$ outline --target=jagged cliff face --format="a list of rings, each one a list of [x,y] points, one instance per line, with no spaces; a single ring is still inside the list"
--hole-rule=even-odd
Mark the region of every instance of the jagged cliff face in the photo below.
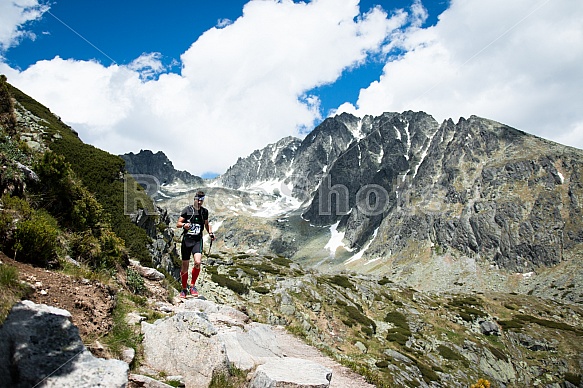
[[[175,169],[172,163],[163,152],[160,151],[154,154],[151,150],[141,150],[137,155],[131,152],[120,156],[125,162],[125,168],[127,172],[133,175],[149,175],[154,177],[158,180],[160,184],[169,184],[174,183],[177,179],[183,183],[193,185],[203,185],[203,179],[193,175],[186,171],[179,171]]]
[[[542,140],[495,122],[472,116],[469,120],[447,121],[440,126],[426,115],[407,113],[382,120],[383,116],[373,122],[373,132],[342,154],[331,167],[325,181],[329,190],[318,190],[304,217],[312,222],[325,225],[340,221],[346,232],[345,236],[351,248],[362,248],[379,229],[364,257],[374,258],[397,253],[414,244],[454,249],[466,255],[480,255],[501,267],[518,272],[529,272],[538,267],[558,264],[566,251],[581,245],[581,209],[583,152]]]
[[[304,222],[321,227],[330,227],[341,236],[344,245],[327,257],[321,251],[304,249],[295,244],[288,244],[289,252],[277,252],[316,262],[314,255],[334,263],[335,267],[373,273],[391,274],[420,288],[431,287],[432,279],[450,286],[455,281],[483,283],[476,275],[481,271],[501,271],[524,273],[555,267],[581,257],[583,250],[583,151],[550,142],[488,119],[472,116],[455,123],[449,119],[440,125],[427,113],[410,111],[402,113],[386,113],[378,117],[367,116],[362,119],[346,114],[328,119],[301,142],[288,140],[294,147],[271,146],[239,161],[220,182],[232,188],[249,187],[268,180],[281,181],[284,187],[294,184],[289,193],[305,203],[301,211]],[[305,247],[318,233],[296,231]],[[276,168],[260,160],[277,160],[286,154],[286,163]],[[289,224],[280,228],[290,241],[294,232]],[[244,180],[235,179],[237,171],[245,171]],[[575,273],[582,273],[577,264]]]
[[[264,149],[255,151],[246,158],[239,158],[236,164],[230,168],[217,179],[217,183],[221,186],[238,189],[243,188],[258,182],[262,182],[274,180],[281,181],[285,179],[290,169],[298,148],[301,142],[298,138],[286,137],[276,143],[268,145]]]

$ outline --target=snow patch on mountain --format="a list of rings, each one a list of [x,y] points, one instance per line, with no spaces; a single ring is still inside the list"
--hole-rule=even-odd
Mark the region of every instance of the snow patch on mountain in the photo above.
[[[368,241],[367,245],[350,258],[345,261],[345,265],[350,263],[361,259],[363,255],[367,250],[375,239],[376,237],[378,232],[378,228],[376,228],[373,233],[373,234],[372,238]],[[373,261],[375,261],[378,259],[373,259],[366,263],[367,264]]]
[[[324,248],[330,251],[330,257],[334,257],[337,249],[341,247],[348,251],[352,250],[345,245],[342,240],[344,239],[345,232],[340,232],[337,228],[340,222],[339,221],[334,224],[330,226],[331,239],[327,243]]]

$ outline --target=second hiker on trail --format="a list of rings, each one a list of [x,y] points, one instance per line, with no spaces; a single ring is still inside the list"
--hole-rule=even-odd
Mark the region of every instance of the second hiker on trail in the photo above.
[[[209,215],[208,209],[202,207],[205,196],[205,192],[199,191],[195,194],[193,205],[188,206],[183,209],[175,227],[183,229],[183,236],[181,246],[181,254],[182,262],[180,275],[182,287],[180,298],[186,298],[188,293],[195,297],[199,296],[195,285],[198,277],[200,273],[203,247],[203,229],[206,229],[212,241],[215,237],[208,221]],[[191,278],[190,287],[187,288],[188,284],[188,271],[191,254],[194,259],[194,264],[191,273]]]

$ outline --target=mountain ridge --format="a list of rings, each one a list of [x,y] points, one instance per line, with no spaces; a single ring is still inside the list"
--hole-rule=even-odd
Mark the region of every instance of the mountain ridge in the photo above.
[[[155,177],[158,181],[160,185],[165,185],[173,183],[177,180],[190,185],[203,185],[204,181],[201,177],[195,176],[187,171],[180,171],[175,169],[172,162],[168,158],[162,151],[154,153],[150,150],[141,150],[136,154],[130,152],[125,154],[119,155],[125,162],[125,168],[127,172],[133,175],[147,175]]]
[[[370,195],[348,199],[346,209],[330,206],[330,214],[319,214],[319,203],[327,192],[293,203],[298,205],[283,213],[268,211],[275,204],[289,204],[293,190],[259,192],[211,186],[205,187],[216,239],[214,251],[206,250],[199,286],[206,298],[238,308],[240,318],[282,326],[363,374],[378,386],[467,386],[486,377],[498,385],[511,387],[544,385],[555,388],[581,385],[581,340],[582,331],[580,241],[580,152],[549,154],[549,145],[485,119],[474,118],[445,122],[437,140],[434,120],[422,112],[388,113],[363,123],[347,115],[338,120],[331,119],[308,140],[300,164],[314,167],[309,171],[290,170],[289,183],[298,182],[314,190],[296,192],[301,195],[318,193],[322,178],[330,177],[330,188],[353,195],[369,185],[372,194],[396,190],[378,210]],[[146,352],[139,327],[126,318],[173,325],[172,334],[186,333],[189,340],[211,337],[213,331],[199,305],[186,317],[167,303],[178,292],[164,288],[164,274],[157,273],[156,297],[165,302],[146,306],[145,299],[152,290],[141,265],[107,267],[106,257],[98,262],[101,277],[111,276],[111,288],[92,278],[98,274],[83,272],[88,258],[71,249],[71,257],[58,258],[63,266],[77,266],[73,276],[30,266],[6,287],[3,279],[1,299],[24,287],[18,278],[29,285],[26,292],[40,302],[58,306],[65,301],[78,319],[109,334],[92,343],[92,352],[103,354],[125,345],[141,353],[135,360],[131,351],[127,363],[135,362],[146,373],[166,382],[169,375],[199,373],[198,368],[168,369],[192,362],[190,341],[178,341],[187,346],[163,357],[170,367],[152,368],[147,357],[159,355],[160,344]],[[525,249],[513,239],[526,237],[557,247],[564,253],[559,263],[530,260],[536,272],[518,273],[483,258],[495,258],[488,250]],[[152,231],[153,266],[176,265],[176,240],[172,230],[174,209],[153,216],[139,207],[136,222]],[[19,322],[34,323],[31,337],[15,347],[13,331],[2,340],[2,370],[17,371],[16,361],[24,361],[25,371],[36,372],[19,350],[45,358],[50,352],[33,350],[39,332],[47,328],[36,314],[35,319],[23,318]],[[3,174],[4,188],[22,196],[18,208],[4,196],[1,210],[7,226],[19,230],[26,198],[26,186],[31,178]],[[91,178],[104,169],[90,148],[89,162],[76,167],[93,187],[121,185],[121,159],[113,156],[110,182]],[[64,144],[59,148],[50,141],[75,134],[58,126],[46,136],[44,125],[31,137],[68,153],[71,164],[85,160]],[[1,151],[6,172],[16,171],[17,142],[9,138]],[[245,326],[222,314],[218,320],[238,337]],[[75,236],[62,235],[58,240],[71,247],[92,232],[90,228]],[[245,385],[251,375],[224,371]],[[352,247],[372,229],[373,233],[358,252]],[[74,377],[72,362],[58,372],[64,377]],[[121,249],[112,237],[105,249],[114,254]],[[383,251],[383,258],[363,256],[369,248]],[[523,139],[510,148],[501,140],[509,136]],[[312,208],[314,220],[321,225],[312,224],[300,215]],[[304,269],[298,262],[311,260],[323,264]],[[334,144],[333,129],[340,129],[344,138]],[[28,123],[16,128],[28,138],[30,127]],[[49,340],[49,345],[62,355],[61,343]],[[66,335],[57,329],[50,332],[59,341]],[[543,250],[533,259],[553,259]],[[101,196],[113,202],[122,197],[116,194]],[[39,121],[30,112],[18,117]],[[192,191],[179,194],[192,202]],[[197,348],[208,358],[208,345]],[[261,152],[259,160],[270,161],[269,155]],[[72,294],[69,281],[79,282]],[[126,380],[127,365],[118,374]],[[0,263],[3,274],[9,274],[5,263]],[[102,369],[89,367],[96,377]],[[273,173],[282,174],[283,162]],[[248,180],[250,187],[264,182]],[[336,272],[326,273],[324,266],[330,266]],[[120,331],[124,338],[108,336]],[[111,312],[111,304],[122,307]],[[464,147],[470,138],[477,142]],[[354,165],[364,170],[356,174]]]
[[[282,193],[299,200],[302,219],[310,225],[329,228],[341,241],[334,252],[309,248],[318,233],[296,233],[306,244],[281,244],[296,238],[289,229],[275,224],[280,237],[273,237],[272,242],[288,248],[278,254],[287,254],[300,262],[316,264],[325,261],[334,269],[379,274],[392,274],[416,287],[428,289],[423,283],[428,271],[416,264],[417,259],[448,278],[449,283],[467,283],[476,276],[477,271],[501,271],[506,278],[514,273],[544,273],[565,261],[577,275],[583,273],[576,260],[582,256],[583,151],[546,140],[492,120],[474,116],[454,122],[450,119],[439,124],[427,113],[407,111],[402,113],[390,112],[377,117],[367,116],[361,119],[348,114],[327,119],[288,153],[293,155],[286,174],[270,175],[270,167],[263,169],[248,158],[242,158],[228,170],[230,175],[245,170],[245,183],[217,178],[216,183],[237,189],[261,186],[264,181],[279,181]],[[274,157],[272,145],[255,152],[265,158]],[[583,300],[583,290],[579,286],[572,296],[576,301]],[[453,260],[458,263],[457,269],[444,269],[443,263]],[[475,273],[466,279],[455,271]],[[321,239],[320,248],[328,242]]]

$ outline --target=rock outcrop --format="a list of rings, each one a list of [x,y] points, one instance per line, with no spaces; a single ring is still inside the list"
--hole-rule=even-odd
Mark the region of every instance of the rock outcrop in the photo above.
[[[333,376],[330,369],[314,361],[295,357],[286,357],[285,341],[280,340],[283,334],[271,326],[250,321],[247,315],[234,308],[201,299],[191,299],[178,306],[173,316],[159,320],[151,324],[142,321],[144,356],[144,371],[157,371],[165,375],[179,375],[188,387],[204,387],[209,385],[213,377],[222,374],[227,375],[230,365],[244,371],[252,372],[251,387],[261,388],[278,386],[295,387],[328,387]]]
[[[66,387],[98,386],[111,387],[123,387],[128,383],[129,364],[119,360],[108,360],[94,357],[81,340],[78,329],[71,323],[71,316],[68,311],[45,305],[37,304],[26,300],[15,305],[0,329],[0,387],[26,387],[37,386],[61,388]]]
[[[261,187],[262,182],[280,182],[281,192],[302,202],[301,219],[275,223],[270,234],[262,226],[245,221],[256,229],[254,242],[302,263],[320,263],[325,260],[337,269],[391,275],[421,289],[443,290],[439,282],[424,282],[425,273],[442,273],[446,283],[481,283],[475,279],[454,274],[493,270],[524,274],[540,272],[577,259],[583,243],[583,151],[548,141],[494,121],[474,116],[454,122],[450,119],[440,124],[426,113],[409,111],[401,113],[389,112],[376,117],[366,116],[362,119],[346,114],[327,119],[301,141],[286,139],[239,160],[227,173],[216,180],[217,184],[234,188]],[[306,224],[329,228],[340,235],[342,250],[330,253],[319,240],[321,233],[315,228],[309,231]],[[457,267],[452,273],[443,272],[443,262],[455,262]],[[221,227],[236,229],[240,235],[242,223],[226,222]],[[298,238],[305,242],[306,249],[292,242]],[[275,169],[272,160],[280,161]]]
[[[271,360],[266,363],[259,366],[256,371],[250,383],[250,388],[268,388],[281,386],[315,388],[325,388],[329,387],[332,376],[332,372],[328,369],[314,362],[293,358],[286,358],[281,360]]]

